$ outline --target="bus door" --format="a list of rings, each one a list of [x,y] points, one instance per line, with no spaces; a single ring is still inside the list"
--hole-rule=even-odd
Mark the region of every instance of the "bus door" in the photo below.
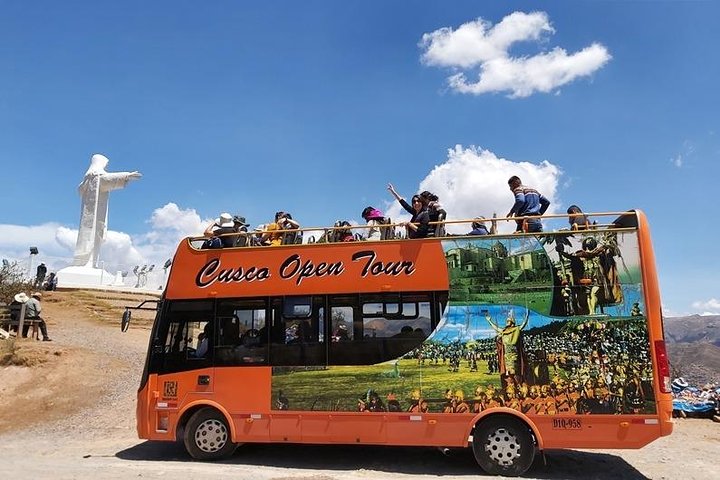
[[[267,298],[221,299],[217,300],[216,319],[217,333],[214,357],[215,373],[215,399],[230,415],[235,426],[238,441],[267,441],[268,437],[271,371],[269,364],[269,326],[268,321],[269,303]]]
[[[303,415],[301,410],[327,410],[323,386],[315,380],[305,381],[300,379],[315,371],[325,371],[327,367],[327,315],[326,297],[321,295],[288,296],[273,299],[272,309],[270,347],[273,369],[276,374],[294,377],[295,384],[298,388],[291,391],[283,390],[282,386],[272,385],[271,408],[273,412],[273,417],[270,427],[271,440],[294,441],[322,441],[327,439],[328,415]]]
[[[149,399],[149,420],[157,431],[167,430],[168,420],[173,420],[169,424],[175,424],[178,413],[187,404],[203,398],[210,398],[214,390],[214,353],[217,340],[217,330],[214,320],[213,301],[168,301],[162,325],[153,341],[151,354],[158,376],[152,392],[154,399]]]

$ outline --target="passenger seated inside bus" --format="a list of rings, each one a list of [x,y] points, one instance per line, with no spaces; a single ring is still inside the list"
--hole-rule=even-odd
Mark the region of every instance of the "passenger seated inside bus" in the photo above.
[[[409,337],[413,336],[413,327],[409,325],[405,325],[401,328],[400,332],[394,335],[393,338],[404,337]]]
[[[285,343],[290,344],[305,343],[312,340],[311,328],[307,321],[293,321],[286,326],[285,333]]]
[[[208,353],[212,334],[211,331],[211,322],[206,322],[204,329],[198,336],[198,345],[194,355],[197,357],[205,357]]]
[[[333,334],[332,339],[333,342],[341,342],[350,341],[351,339],[349,334],[347,325],[344,323],[339,323],[336,329]]]

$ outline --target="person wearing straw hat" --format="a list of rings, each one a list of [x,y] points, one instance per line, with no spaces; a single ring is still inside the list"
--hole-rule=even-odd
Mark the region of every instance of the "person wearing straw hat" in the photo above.
[[[232,215],[223,211],[220,216],[207,226],[204,232],[204,236],[210,239],[209,248],[230,247],[234,246],[236,240],[235,236],[229,234],[237,233],[238,229]]]
[[[40,301],[42,297],[41,292],[34,292],[29,300],[27,300],[26,305],[25,319],[28,320],[37,321],[44,341],[51,341],[48,335],[46,323],[40,316],[42,309]],[[26,323],[23,327],[22,337],[26,339],[30,325]]]

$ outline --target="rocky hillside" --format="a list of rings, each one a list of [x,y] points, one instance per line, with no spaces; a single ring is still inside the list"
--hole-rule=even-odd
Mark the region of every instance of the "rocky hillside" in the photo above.
[[[691,384],[700,385],[709,382],[720,383],[720,316],[704,316],[695,315],[691,316],[666,318],[664,325],[668,351],[674,376],[684,376]]]

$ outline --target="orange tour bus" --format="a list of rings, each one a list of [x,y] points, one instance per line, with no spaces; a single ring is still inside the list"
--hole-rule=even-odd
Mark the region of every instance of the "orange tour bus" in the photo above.
[[[194,459],[211,460],[229,456],[242,443],[353,444],[471,448],[480,467],[490,474],[521,475],[543,449],[582,448],[639,448],[672,431],[669,368],[665,349],[658,281],[648,222],[641,210],[628,212],[591,214],[594,223],[539,233],[447,235],[439,223],[429,238],[368,241],[332,242],[334,235],[323,235],[322,241],[299,243],[300,230],[288,232],[281,246],[255,246],[246,232],[233,248],[203,248],[203,239],[187,238],[178,246],[152,328],[147,357],[137,398],[137,428],[140,439],[181,441]],[[123,316],[123,329],[128,329],[130,307]],[[560,216],[544,216],[546,226]],[[394,237],[391,224],[383,236]]]

